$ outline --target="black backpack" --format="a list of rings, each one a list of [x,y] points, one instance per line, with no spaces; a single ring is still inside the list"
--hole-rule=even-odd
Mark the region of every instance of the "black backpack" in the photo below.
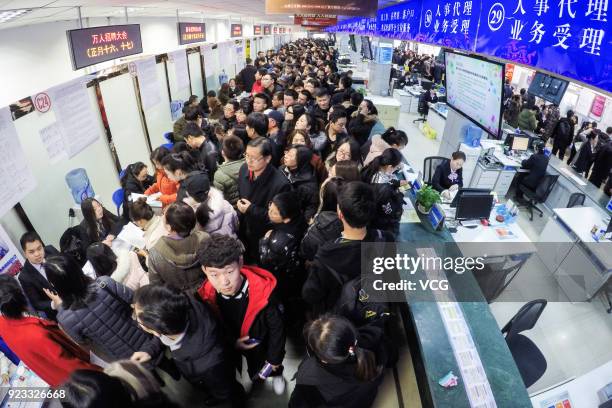
[[[565,120],[560,120],[558,126],[558,134],[562,136],[565,140],[569,140],[570,138],[571,128],[569,123]]]

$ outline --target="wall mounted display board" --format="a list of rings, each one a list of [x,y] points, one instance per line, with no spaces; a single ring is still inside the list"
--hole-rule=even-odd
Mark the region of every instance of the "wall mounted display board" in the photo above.
[[[378,4],[377,0],[306,0],[266,0],[266,14],[327,14],[353,16],[375,16],[377,11]]]
[[[266,35],[271,35],[271,25],[264,25],[263,30],[264,30],[263,34]]]
[[[263,34],[262,33],[262,26],[260,25],[254,25],[253,28],[253,33],[255,36]]]
[[[478,28],[480,9],[480,1],[466,0],[450,2],[445,0],[434,0],[430,1],[424,1],[421,14],[420,31],[415,41],[418,41],[442,46],[467,50],[473,50],[475,45]]]
[[[299,14],[294,16],[294,25],[308,26],[323,27],[331,26],[337,24],[338,20],[336,15],[329,15],[307,14]]]
[[[231,31],[230,29],[231,36],[232,38],[237,37],[242,37],[243,35],[243,28],[242,24],[231,24]]]
[[[385,8],[378,11],[376,23],[375,35],[386,37],[392,37],[404,40],[411,40],[417,37],[419,30],[421,6],[421,0],[413,0],[398,5]]]
[[[206,27],[204,23],[183,23],[179,22],[177,25],[179,44],[182,45],[194,43],[205,42],[206,40]]]

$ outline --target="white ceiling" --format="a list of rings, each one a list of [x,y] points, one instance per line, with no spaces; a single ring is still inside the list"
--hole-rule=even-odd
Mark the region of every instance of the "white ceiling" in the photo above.
[[[124,14],[124,7],[128,7],[128,17],[175,17],[178,9],[180,17],[189,18],[209,18],[226,19],[231,18],[236,21],[241,18],[244,22],[256,21],[275,23],[293,24],[293,19],[285,15],[265,15],[265,0],[192,0],[170,1],[132,0],[0,0],[0,11],[18,9],[32,9],[32,11],[14,20],[4,23],[0,23],[0,29],[47,22],[77,19],[78,15],[77,7],[81,5],[81,14],[83,18],[92,17],[117,17],[122,18]]]
[[[78,19],[77,7],[81,5],[81,14],[83,18],[92,17],[124,17],[124,7],[129,7],[128,16],[133,17],[175,17],[178,9],[180,17],[191,18],[242,19],[246,22],[254,21],[259,22],[293,24],[293,18],[286,15],[265,15],[265,0],[181,0],[177,1],[127,0],[0,0],[0,11],[18,9],[32,9],[32,11],[14,20],[4,23],[0,23],[0,29],[47,22]],[[378,0],[379,8],[392,4],[401,2],[403,0]]]

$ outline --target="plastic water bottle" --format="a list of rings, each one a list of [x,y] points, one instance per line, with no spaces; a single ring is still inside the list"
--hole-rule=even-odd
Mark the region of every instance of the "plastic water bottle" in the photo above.
[[[76,204],[80,205],[82,201],[89,197],[94,197],[95,195],[94,191],[88,178],[86,170],[82,168],[73,169],[73,170],[66,174],[65,179],[71,192],[73,198]]]

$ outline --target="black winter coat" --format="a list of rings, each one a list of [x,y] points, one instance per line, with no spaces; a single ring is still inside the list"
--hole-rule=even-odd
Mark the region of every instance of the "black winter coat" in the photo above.
[[[252,203],[244,214],[240,214],[240,235],[243,241],[247,246],[248,253],[255,259],[257,259],[258,253],[258,244],[259,240],[271,227],[268,215],[268,204],[276,194],[291,190],[290,184],[286,177],[277,169],[269,165],[258,178],[251,180],[251,176],[246,162],[240,169],[238,180],[238,188],[240,197],[248,200]]]
[[[260,262],[263,268],[273,273],[277,279],[282,275],[287,275],[301,270],[301,259],[299,255],[299,246],[306,228],[306,224],[303,218],[299,217],[286,224],[273,224],[272,233],[267,237],[260,238],[259,246]]]
[[[399,232],[399,226],[401,218],[403,212],[404,198],[403,194],[399,190],[399,181],[395,180],[393,182],[387,183],[376,183],[372,184],[376,194],[376,213],[374,218],[370,224],[370,227],[386,231],[392,233],[397,236]]]
[[[222,341],[222,332],[220,327],[212,313],[206,304],[199,300],[189,296],[191,307],[188,313],[188,328],[179,348],[170,352],[179,370],[191,383],[195,383],[205,376],[206,371],[213,368],[224,360],[224,347]]]
[[[108,231],[96,231],[95,235],[97,236],[96,239],[92,239],[89,234],[88,230],[89,230],[88,226],[85,220],[81,221],[78,227],[83,250],[84,251],[93,243],[103,241],[107,235],[112,235],[117,236],[121,231],[126,222],[124,219],[118,217],[106,210],[105,209],[104,213],[108,218],[110,222],[110,228],[108,228]]]
[[[316,254],[320,246],[325,243],[340,238],[343,228],[342,222],[339,219],[336,211],[323,211],[316,215],[313,222],[306,232],[300,246],[300,255],[306,260],[310,261],[314,260]]]
[[[132,174],[128,173],[123,184],[124,197],[123,201],[122,214],[123,218],[128,222],[130,221],[129,210],[129,205],[131,201],[129,200],[130,194],[134,193],[139,194],[144,194],[145,190],[151,186],[155,181],[153,177],[149,175],[145,181],[143,182],[138,181]]]
[[[545,175],[549,162],[549,158],[543,153],[536,153],[527,159],[522,161],[522,168],[530,170],[529,172],[522,181],[522,184],[534,190]]]
[[[238,78],[243,87],[244,91],[248,92],[250,93],[255,82],[255,74],[257,70],[253,65],[247,65],[238,73]]]
[[[129,359],[135,351],[145,351],[155,358],[161,351],[161,343],[157,338],[143,331],[132,317],[132,310],[130,306],[132,304],[133,292],[128,288],[116,282],[108,276],[102,276],[90,285],[90,293],[85,301],[85,307],[78,308],[74,305],[69,309],[60,308],[57,315],[58,321],[65,332],[79,344],[92,344],[95,352],[102,358],[106,358],[112,361],[123,359]]]
[[[597,154],[597,150],[594,151],[592,150],[590,141],[587,141],[582,144],[578,153],[578,156],[573,166],[576,171],[580,173],[585,173],[585,177],[595,160]]]
[[[563,149],[567,147],[571,143],[573,139],[574,129],[574,123],[567,118],[561,118],[557,123],[554,129],[552,137],[554,138],[554,145],[561,147]]]
[[[198,165],[200,169],[208,173],[209,181],[213,181],[215,172],[217,168],[217,164],[220,156],[219,152],[217,148],[213,142],[207,139],[200,147],[198,150]]]
[[[307,164],[296,170],[291,171],[285,166],[282,170],[291,185],[291,188],[296,191],[299,199],[301,209],[305,220],[309,220],[314,217],[317,211],[319,203],[319,187],[317,178],[314,170],[310,164]]]
[[[177,194],[176,202],[182,202],[184,198],[187,198],[188,194],[187,190],[184,186],[188,184],[188,179],[192,178],[204,177],[210,180],[208,173],[206,171],[196,170],[189,173],[188,174],[186,179],[179,182],[179,188]]]

